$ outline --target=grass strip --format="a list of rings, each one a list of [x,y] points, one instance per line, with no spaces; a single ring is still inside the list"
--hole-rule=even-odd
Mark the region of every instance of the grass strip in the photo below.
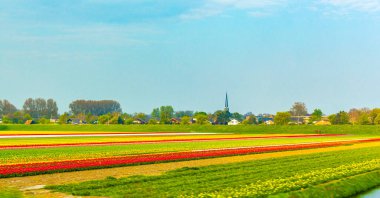
[[[347,197],[351,197],[355,196],[372,189],[380,185],[380,169],[375,171],[369,172],[338,180],[318,185],[309,187],[308,188],[297,191],[270,196],[270,198],[289,198],[287,197],[296,198],[312,198],[327,197],[342,198]]]

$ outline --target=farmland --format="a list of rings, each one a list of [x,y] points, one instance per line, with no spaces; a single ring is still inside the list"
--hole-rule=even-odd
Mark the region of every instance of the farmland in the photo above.
[[[369,181],[353,192],[345,192],[344,196],[350,196],[366,191],[379,185],[373,178],[379,176],[380,164],[380,138],[375,131],[364,132],[370,128],[364,128],[354,135],[348,125],[346,131],[323,133],[297,133],[303,127],[294,126],[294,133],[288,133],[290,128],[274,128],[272,133],[227,132],[234,128],[226,126],[220,134],[215,127],[213,131],[188,132],[184,129],[175,131],[176,127],[165,126],[168,130],[146,131],[131,131],[128,127],[124,130],[92,131],[83,126],[85,130],[75,130],[74,126],[68,126],[68,131],[59,130],[64,126],[49,126],[58,130],[24,130],[20,129],[0,131],[0,183],[7,195],[12,194],[19,196],[63,197],[67,194],[82,196],[125,197],[240,197],[292,196],[301,197],[325,188],[333,182],[337,189],[343,189],[352,182]],[[313,125],[308,131],[317,130]]]

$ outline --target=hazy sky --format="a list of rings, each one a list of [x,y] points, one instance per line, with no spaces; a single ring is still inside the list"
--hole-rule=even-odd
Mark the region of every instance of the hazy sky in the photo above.
[[[0,99],[7,99],[20,108],[27,97],[53,98],[57,101],[61,112],[68,110],[69,103],[76,99],[114,99],[120,102],[124,111],[150,113],[152,108],[164,105],[173,105],[176,110],[200,110],[211,112],[223,108],[225,91],[229,93],[231,111],[261,113],[288,110],[295,101],[304,101],[309,109],[320,108],[327,114],[355,107],[380,107],[380,0],[312,0],[308,1],[270,0],[124,0],[0,0]]]

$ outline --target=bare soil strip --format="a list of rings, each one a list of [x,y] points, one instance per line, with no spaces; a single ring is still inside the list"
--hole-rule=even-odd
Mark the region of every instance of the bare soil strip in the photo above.
[[[20,189],[26,189],[34,186],[43,185],[55,185],[64,184],[103,179],[109,176],[115,177],[117,178],[135,175],[159,175],[171,170],[186,167],[196,167],[220,164],[224,164],[255,160],[289,156],[296,155],[301,155],[324,152],[330,152],[334,151],[347,150],[370,147],[380,146],[380,142],[372,142],[368,143],[364,143],[344,146],[336,147],[289,151],[281,152],[257,154],[237,156],[224,157],[207,159],[184,161],[165,163],[134,166],[112,168],[91,170],[72,172],[68,172],[24,177],[6,178],[0,179],[0,186],[13,187]],[[37,189],[35,190],[26,190],[23,192],[27,195],[33,195],[33,197],[67,197],[69,196],[59,193],[52,193],[43,189]]]

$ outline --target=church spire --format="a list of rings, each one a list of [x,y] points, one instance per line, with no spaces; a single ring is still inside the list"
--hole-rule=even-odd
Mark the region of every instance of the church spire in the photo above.
[[[226,91],[225,105],[225,111],[229,111],[228,98],[227,92]]]

